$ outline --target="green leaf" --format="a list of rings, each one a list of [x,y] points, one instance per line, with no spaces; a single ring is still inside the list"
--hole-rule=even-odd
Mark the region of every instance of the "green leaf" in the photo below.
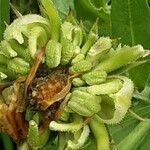
[[[107,4],[108,1],[106,0],[100,1],[102,0],[74,0],[74,3],[76,12],[78,19],[82,19],[86,25],[86,27],[89,26],[95,22],[96,18],[99,18],[100,26],[100,35],[105,36],[103,35],[107,36],[105,35],[111,35],[111,31],[110,18],[110,8]]]
[[[150,11],[149,6],[147,2],[147,0],[112,0],[111,22],[112,24],[112,34],[114,38],[116,38],[120,37],[123,44],[133,45],[138,44],[140,44],[144,46],[144,48],[150,48],[150,44],[149,40],[150,36]]]
[[[9,4],[9,0],[0,0],[0,40],[2,40],[3,34],[4,31],[6,27],[5,22],[8,24],[9,24],[9,19],[10,15],[9,10],[10,9]]]
[[[132,115],[128,113],[126,116],[126,117],[120,124],[109,126],[109,130],[111,135],[114,140],[115,144],[116,145],[122,141],[127,135],[129,135],[130,132],[138,125],[139,121],[132,116]],[[146,104],[139,102],[141,103],[133,103],[136,105],[131,109],[140,116],[144,118],[150,118],[150,105],[144,105]],[[141,139],[141,142],[138,148],[138,150],[144,150],[143,147],[144,145],[145,150],[149,149],[148,138],[150,137],[149,135],[145,137],[143,138],[145,139]]]
[[[74,9],[74,4],[73,0],[53,0],[53,2],[55,5],[57,9],[62,20],[64,20],[66,17],[69,11],[69,8]]]
[[[149,76],[146,83],[144,90],[142,92],[138,92],[138,90],[134,95],[134,97],[137,99],[143,100],[145,102],[150,104],[150,74]]]

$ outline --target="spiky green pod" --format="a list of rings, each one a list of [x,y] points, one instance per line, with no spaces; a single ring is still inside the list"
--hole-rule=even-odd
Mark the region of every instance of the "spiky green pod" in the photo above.
[[[113,79],[112,81],[108,81],[108,82],[97,85],[94,85],[87,87],[87,91],[92,94],[97,95],[110,94],[118,92],[122,87],[122,81],[119,79]]]
[[[72,64],[74,65],[69,68],[69,73],[72,74],[81,73],[86,72],[91,70],[92,66],[92,65],[89,61],[83,60],[82,60],[78,62],[74,64]]]
[[[73,119],[71,123],[60,123],[62,122],[59,123],[55,121],[52,121],[49,126],[50,130],[56,131],[67,132],[75,132],[82,128],[83,124],[83,120],[82,117],[76,114],[73,114]]]
[[[132,62],[136,60],[142,56],[144,52],[143,47],[139,45],[133,47],[125,46],[115,51],[108,57],[103,60],[96,66],[95,70],[103,70],[107,72],[110,72],[119,68],[125,65],[130,62]],[[132,54],[131,52],[132,50]]]
[[[83,130],[78,140],[76,141],[78,142],[76,142],[69,140],[67,143],[67,148],[65,148],[69,150],[70,149],[76,150],[74,149],[80,149],[83,145],[84,147],[84,145],[87,140],[90,133],[90,129],[89,129],[88,125],[85,125],[83,128]]]
[[[100,105],[101,97],[99,96],[95,96],[91,94],[81,91],[76,90],[72,93],[69,103],[68,101],[68,106],[75,112],[80,115],[85,116],[92,116],[94,114],[99,112],[101,108]]]
[[[87,84],[92,85],[99,84],[105,81],[106,81],[107,73],[104,71],[92,71],[88,73],[82,75],[82,78]]]
[[[60,64],[61,58],[61,54],[62,48],[61,44],[55,41],[51,40],[47,43],[46,47],[45,54],[46,63],[49,68],[53,68],[58,66]]]
[[[80,78],[74,78],[72,82],[73,85],[79,87],[84,85],[86,83]]]

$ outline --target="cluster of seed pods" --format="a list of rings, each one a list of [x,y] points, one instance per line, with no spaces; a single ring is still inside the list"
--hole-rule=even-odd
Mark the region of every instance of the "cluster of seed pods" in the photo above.
[[[44,55],[41,63],[46,66],[49,70],[53,70],[58,67],[62,66],[67,68],[67,73],[64,84],[69,85],[69,87],[64,90],[65,86],[60,85],[62,87],[56,95],[55,99],[52,97],[47,97],[42,101],[37,98],[37,104],[42,105],[42,111],[46,111],[57,101],[63,100],[62,104],[59,105],[64,108],[58,119],[50,122],[48,127],[41,133],[40,128],[41,125],[40,120],[41,115],[39,110],[33,111],[30,107],[25,110],[25,119],[28,123],[28,127],[26,139],[20,148],[29,146],[33,149],[42,149],[51,147],[50,132],[57,131],[59,150],[64,149],[79,149],[86,144],[91,131],[94,135],[97,143],[97,149],[109,149],[109,137],[106,129],[105,124],[113,124],[118,123],[123,119],[131,104],[131,100],[134,88],[133,82],[127,76],[113,74],[114,71],[123,67],[132,62],[134,62],[144,55],[145,51],[140,45],[130,47],[128,46],[114,45],[114,41],[108,37],[99,37],[98,32],[98,20],[96,21],[88,34],[86,32],[82,22],[78,22],[70,12],[66,19],[62,24],[56,9],[50,0],[41,0],[40,5],[41,12],[43,16],[32,14],[21,16],[7,27],[4,33],[4,39],[0,45],[0,86],[10,86],[18,77],[25,76],[28,74],[33,63],[36,55],[39,49],[44,48]],[[11,86],[1,91],[5,102],[10,103],[13,86]],[[36,97],[38,89],[37,91],[32,91],[32,96]],[[63,77],[59,74],[57,83],[65,79],[59,80]],[[47,82],[51,82],[48,86],[53,86],[51,77]],[[65,91],[65,94],[61,94]]]

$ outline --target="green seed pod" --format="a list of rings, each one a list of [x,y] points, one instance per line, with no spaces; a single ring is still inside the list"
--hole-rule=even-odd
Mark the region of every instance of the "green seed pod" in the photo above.
[[[85,56],[84,54],[79,54],[73,59],[72,59],[71,63],[74,64],[82,60],[84,60]]]
[[[33,150],[37,150],[40,146],[40,136],[38,128],[38,126],[35,121],[31,120],[29,123],[29,128],[27,137],[27,141],[29,145],[30,145]]]
[[[101,107],[100,106],[101,97],[99,96],[95,96],[91,94],[81,91],[75,90],[72,94],[69,103],[68,101],[68,105],[72,110],[80,115],[85,116],[91,116],[96,113],[100,111]]]
[[[143,47],[139,45],[132,47],[125,46],[122,48],[115,51],[108,57],[103,60],[96,66],[95,70],[103,70],[107,72],[110,72],[115,70],[121,67],[126,65],[130,62],[134,61],[141,57],[144,53]]]
[[[106,94],[110,94],[118,92],[122,87],[122,85],[123,85],[121,80],[119,79],[114,79],[111,81],[109,81],[105,83],[97,85],[95,85],[87,87],[87,91],[92,94],[97,95]]]
[[[29,47],[29,50],[32,57],[33,59],[38,48],[40,48],[44,46],[45,46],[46,42],[47,44],[48,39],[47,34],[43,27],[37,26],[33,27],[30,31],[29,38],[28,40],[29,44],[28,43]]]
[[[6,41],[2,41],[0,45],[0,49],[3,54],[9,58],[16,57],[17,56],[17,52],[16,51],[15,52],[13,48],[12,50],[12,48],[8,42]]]
[[[133,94],[134,88],[133,82],[129,79],[127,77],[121,76],[115,76],[116,79],[118,79],[122,80],[122,85],[120,90],[113,94],[109,94],[108,96],[108,100],[106,99],[102,100],[104,99],[102,98],[101,106],[103,107],[104,105],[104,109],[100,109],[102,110],[99,112],[100,117],[102,122],[109,124],[114,124],[118,123],[123,119],[127,112],[131,104],[131,99]],[[113,111],[112,111],[110,116],[108,113],[108,109],[107,109],[108,107],[110,112],[111,107]],[[116,85],[114,84],[114,86],[118,86]],[[106,89],[107,91],[107,88]]]
[[[90,133],[90,129],[89,129],[88,125],[85,125],[83,128],[83,130],[78,140],[76,141],[78,142],[76,142],[69,140],[67,144],[67,148],[65,149],[75,149],[73,150],[77,149],[80,149],[83,145],[84,147],[84,145],[86,142],[88,138]]]
[[[10,40],[9,43],[11,45],[12,49],[13,49],[17,52],[17,56],[24,59],[26,61],[30,63],[32,62],[32,57],[31,57],[29,49],[24,46],[20,44],[16,41],[14,40]]]
[[[29,33],[28,28],[29,26],[33,24],[35,25],[36,23],[39,24],[43,24],[49,27],[50,27],[49,22],[47,21],[48,20],[38,15],[32,14],[28,14],[30,15],[26,15],[15,20],[14,21],[12,24],[7,27],[4,33],[4,39],[7,40],[16,39],[14,40],[18,41],[19,44],[23,44],[24,43],[24,39],[22,33],[27,34]]]
[[[16,58],[9,60],[7,64],[8,69],[16,74],[21,75],[26,75],[28,72],[30,68],[30,67],[29,63],[28,63],[22,59],[20,58]]]
[[[62,48],[61,44],[55,41],[51,40],[50,40],[46,46],[45,55],[46,59],[45,57],[46,61],[46,63],[49,68],[53,68],[58,66],[60,64],[61,58],[61,52]]]
[[[76,114],[71,114],[73,115],[73,119],[72,117],[73,121],[70,123],[58,123],[55,121],[50,122],[49,126],[50,130],[56,131],[67,132],[74,132],[72,133],[76,132],[81,129],[83,124],[83,120],[82,117]]]
[[[100,37],[97,41],[91,48],[88,53],[89,56],[94,56],[99,54],[106,50],[110,49],[112,46],[112,40],[108,37]]]
[[[82,86],[86,83],[80,78],[75,78],[72,80],[72,84],[75,86],[80,87],[78,86]]]
[[[69,41],[71,40],[63,39],[62,42],[62,53],[61,60],[61,64],[64,65],[68,64],[72,57],[73,57],[74,53],[74,46],[72,42]]]
[[[106,81],[107,73],[104,71],[92,71],[90,72],[83,75],[82,74],[82,78],[87,84],[92,85],[99,84],[105,81]]]
[[[74,28],[73,33],[73,44],[76,46],[81,46],[83,40],[83,36],[82,29],[78,26]]]
[[[89,71],[90,69],[91,71],[92,65],[89,61],[83,60],[82,60],[78,62],[74,64],[72,64],[74,65],[69,68],[69,73],[72,74],[80,73]]]
[[[107,150],[111,149],[109,147],[109,136],[106,128],[104,124],[103,124],[98,116],[99,115],[94,115],[91,120],[90,125],[90,127],[93,133],[96,140],[97,146],[97,150]],[[120,150],[119,148],[118,150]]]
[[[108,37],[100,37],[97,41],[91,48],[87,54],[86,59],[86,60],[90,60],[92,63],[93,61],[93,63],[98,61],[99,63],[99,59],[109,51],[112,46],[112,40]]]
[[[147,137],[145,136],[149,133],[150,129],[150,120],[148,119],[146,120],[141,122],[130,132],[128,136],[127,136],[117,145],[117,149],[120,150],[132,150],[136,148],[137,148],[139,142],[140,145],[142,139],[145,139],[142,137]]]

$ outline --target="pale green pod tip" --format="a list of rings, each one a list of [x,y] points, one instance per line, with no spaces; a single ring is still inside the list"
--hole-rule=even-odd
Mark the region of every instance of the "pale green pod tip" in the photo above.
[[[101,53],[106,50],[110,49],[112,46],[112,40],[108,37],[100,37],[97,41],[91,48],[88,53],[88,55],[93,56],[94,56]]]
[[[61,37],[62,35],[61,40],[62,40],[64,39],[62,38],[67,39],[71,41],[72,41],[73,36],[72,38],[73,34],[73,31],[75,27],[72,23],[68,22],[65,21],[61,26],[61,31],[62,33]]]

